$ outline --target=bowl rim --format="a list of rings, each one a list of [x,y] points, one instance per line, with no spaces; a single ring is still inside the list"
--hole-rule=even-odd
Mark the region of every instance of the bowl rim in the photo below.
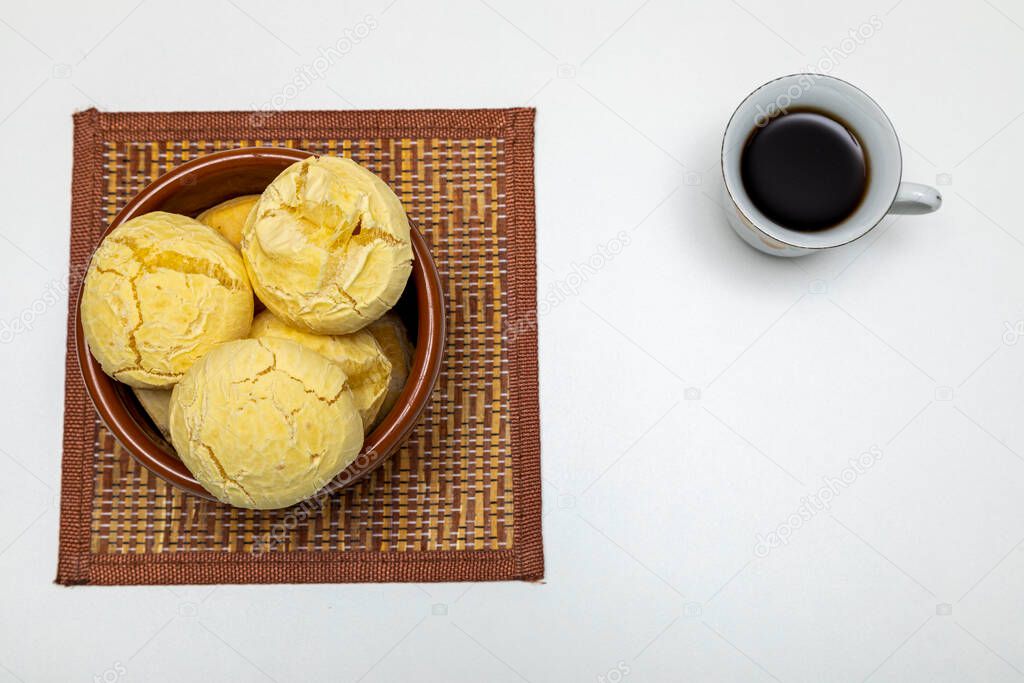
[[[416,287],[417,336],[408,379],[393,409],[365,438],[363,447],[356,459],[324,487],[336,491],[347,487],[366,477],[396,451],[416,425],[437,383],[444,352],[446,315],[441,280],[427,243],[413,224],[410,233],[414,258],[410,280]],[[87,392],[97,412],[112,435],[136,461],[170,484],[202,498],[216,500],[194,477],[182,461],[159,446],[125,408],[119,386],[126,386],[105,374],[85,343],[81,317],[83,278],[78,284],[75,311],[75,346],[79,366]],[[156,210],[181,187],[194,185],[199,178],[216,172],[281,163],[281,170],[295,162],[318,154],[299,149],[278,147],[243,147],[211,153],[185,162],[157,178],[134,196],[114,218],[100,236],[97,246],[114,229],[133,217]]]

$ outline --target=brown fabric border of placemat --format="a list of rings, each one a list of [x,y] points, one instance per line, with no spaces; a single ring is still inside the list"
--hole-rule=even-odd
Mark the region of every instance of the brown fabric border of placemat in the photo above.
[[[358,111],[278,111],[263,119],[251,112],[156,112],[102,113],[93,108],[74,115],[68,321],[61,501],[57,583],[67,585],[106,584],[313,583],[415,581],[540,580],[544,573],[541,512],[540,436],[536,315],[536,244],[534,171],[534,109]],[[89,551],[93,476],[92,424],[96,414],[84,387],[75,352],[74,314],[83,273],[102,228],[102,141],[134,141],[139,136],[269,138],[306,137],[317,131],[351,138],[494,133],[504,136],[506,147],[508,292],[508,323],[515,325],[515,334],[508,335],[511,431],[515,511],[513,550],[417,551],[389,553],[292,551],[258,557],[223,551],[196,551],[162,555],[94,555]]]

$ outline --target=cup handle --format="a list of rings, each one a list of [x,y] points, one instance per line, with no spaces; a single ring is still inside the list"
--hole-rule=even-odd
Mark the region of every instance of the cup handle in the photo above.
[[[922,184],[907,182],[901,182],[894,202],[889,213],[916,215],[932,213],[938,210],[942,204],[942,197],[940,192],[935,188]]]

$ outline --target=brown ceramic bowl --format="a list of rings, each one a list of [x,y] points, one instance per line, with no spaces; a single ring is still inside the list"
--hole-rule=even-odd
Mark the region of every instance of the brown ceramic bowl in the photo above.
[[[405,291],[394,309],[405,323],[415,347],[409,378],[399,399],[389,415],[366,437],[362,453],[335,479],[334,487],[346,486],[366,476],[398,448],[413,428],[426,405],[437,379],[442,359],[445,333],[444,301],[439,276],[425,241],[414,227],[411,233],[414,256],[413,270]],[[187,162],[160,177],[144,189],[117,215],[104,235],[132,217],[159,210],[194,216],[207,208],[235,196],[260,193],[285,167],[312,155],[304,151],[282,148],[241,148],[214,153]],[[76,308],[76,348],[84,382],[99,414],[113,435],[137,461],[165,480],[198,496],[213,499],[188,470],[150,420],[129,387],[107,376],[88,350],[82,330],[80,304]]]

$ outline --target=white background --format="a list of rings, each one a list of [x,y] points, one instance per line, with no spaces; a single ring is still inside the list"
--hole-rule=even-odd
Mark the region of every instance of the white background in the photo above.
[[[441,7],[407,0],[310,4],[263,1],[45,3],[0,4],[0,207],[0,322],[29,314],[32,328],[1,347],[0,435],[0,680],[431,680],[1016,681],[1024,672],[1024,342],[1024,228],[1020,223],[1020,161],[1024,145],[1024,6],[1012,0],[976,0],[533,2],[466,0]],[[543,584],[376,585],[66,588],[55,586],[66,297],[48,305],[67,271],[72,111],[95,105],[106,110],[249,109],[269,101],[325,48],[370,20],[376,26],[286,108],[536,107],[539,294],[558,300],[539,319],[547,577]],[[906,179],[940,185],[947,201],[938,215],[891,220],[847,248],[798,261],[773,260],[746,247],[725,226],[717,166],[721,131],[734,105],[764,80],[819,64],[868,91],[888,111],[902,139]],[[764,558],[755,555],[756,536],[778,529],[813,494],[874,445],[882,456]],[[602,248],[629,239],[620,253],[591,271],[581,266]],[[843,40],[874,17],[882,24],[862,45]]]

